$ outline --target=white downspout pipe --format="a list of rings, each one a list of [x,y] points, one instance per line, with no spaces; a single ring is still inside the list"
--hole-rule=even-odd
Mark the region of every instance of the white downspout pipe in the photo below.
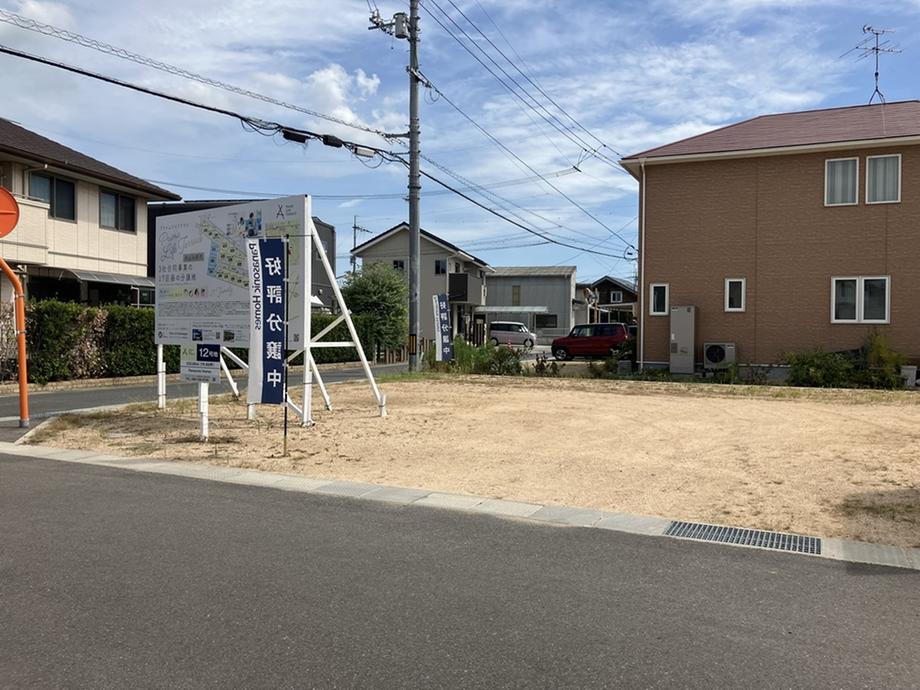
[[[639,296],[640,314],[639,337],[639,371],[644,371],[645,355],[645,329],[646,313],[645,270],[645,257],[646,253],[645,244],[646,214],[646,183],[645,158],[639,160],[641,170],[640,199],[641,208],[640,219],[640,230],[639,255],[640,265]]]

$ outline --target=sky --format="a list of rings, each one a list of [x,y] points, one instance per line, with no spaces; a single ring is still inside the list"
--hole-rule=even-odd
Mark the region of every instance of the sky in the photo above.
[[[872,4],[826,0],[577,0],[422,0],[420,68],[435,89],[422,89],[420,114],[423,169],[455,186],[482,185],[489,197],[469,193],[483,204],[575,249],[548,243],[423,179],[421,226],[494,265],[577,265],[579,282],[610,275],[632,280],[637,267],[627,247],[637,244],[637,182],[613,163],[620,157],[757,115],[867,103],[873,91],[873,63],[847,51],[863,39],[863,25],[895,30],[890,38],[903,52],[882,56],[881,89],[889,102],[920,98],[913,71],[920,53],[920,0],[878,0]],[[191,199],[233,199],[292,194],[314,194],[313,213],[338,229],[337,272],[346,271],[354,221],[372,234],[359,233],[358,242],[408,219],[406,170],[402,165],[357,159],[347,151],[312,142],[307,147],[245,130],[237,121],[0,54],[0,116]],[[368,29],[369,6],[377,6],[383,18],[408,9],[408,2],[377,0],[158,0],[0,0],[0,8],[366,128],[390,133],[408,130],[408,42]],[[405,143],[226,91],[0,22],[0,43],[203,103],[393,151],[406,151]],[[520,95],[515,96],[470,54],[475,54]],[[529,92],[523,95],[480,49]]]

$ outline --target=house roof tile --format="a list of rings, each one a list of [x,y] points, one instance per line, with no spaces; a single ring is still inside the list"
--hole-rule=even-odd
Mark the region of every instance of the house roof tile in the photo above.
[[[179,200],[180,196],[148,182],[35,133],[0,117],[0,152],[11,154],[82,174],[136,190],[149,197],[156,199]]]
[[[678,141],[627,156],[622,160],[631,161],[676,156],[689,156],[788,147],[841,143],[870,140],[920,136],[920,99],[883,104],[865,105],[765,115],[757,117]]]
[[[506,276],[510,277],[523,276],[569,276],[575,273],[578,267],[574,266],[507,266],[505,267],[494,267],[494,276],[499,277]]]

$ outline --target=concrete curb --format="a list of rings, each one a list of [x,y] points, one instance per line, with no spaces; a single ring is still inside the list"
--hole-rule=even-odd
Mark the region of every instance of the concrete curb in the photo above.
[[[229,468],[191,463],[111,456],[89,451],[22,445],[0,441],[0,454],[85,464],[290,491],[375,501],[404,506],[412,505],[456,511],[491,515],[496,517],[521,519],[546,525],[603,529],[647,536],[667,537],[664,533],[672,521],[668,518],[549,505],[544,505],[342,480],[320,479],[240,468]],[[920,570],[920,549],[907,548],[822,537],[822,554],[816,555],[774,551],[791,555],[901,568]],[[726,544],[711,544],[733,548],[758,548]]]

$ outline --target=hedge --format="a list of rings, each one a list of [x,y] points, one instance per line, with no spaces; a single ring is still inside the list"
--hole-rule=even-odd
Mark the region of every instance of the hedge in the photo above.
[[[37,383],[82,378],[135,376],[155,373],[154,313],[153,309],[115,305],[95,308],[52,300],[31,302],[27,305],[27,334],[30,380]],[[355,348],[322,348],[314,351],[315,360],[319,363],[357,361]],[[372,325],[366,315],[352,317],[366,354],[373,359],[375,348]],[[164,353],[168,373],[179,371],[179,346],[165,346]],[[315,313],[312,320],[312,331],[315,335],[337,317]],[[351,339],[343,322],[324,339],[339,341]],[[6,366],[3,371],[10,379],[16,375],[16,366]],[[11,326],[4,315],[2,329],[8,334]],[[246,361],[246,351],[235,348],[234,352]]]

